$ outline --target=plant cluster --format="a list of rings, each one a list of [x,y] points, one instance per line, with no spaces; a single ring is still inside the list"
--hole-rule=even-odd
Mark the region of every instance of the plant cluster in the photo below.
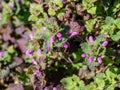
[[[119,38],[120,32],[120,0],[30,0],[20,0],[22,1],[16,0],[2,1],[0,5],[0,24],[2,29],[6,29],[6,32],[0,32],[1,36],[2,36],[0,44],[0,69],[2,73],[0,73],[0,78],[6,78],[6,76],[10,74],[13,69],[14,73],[11,75],[17,75],[17,82],[24,85],[25,90],[27,90],[28,86],[33,86],[28,89],[41,90],[120,90],[120,68],[119,70],[120,62],[120,36]],[[6,34],[10,37],[5,37]]]

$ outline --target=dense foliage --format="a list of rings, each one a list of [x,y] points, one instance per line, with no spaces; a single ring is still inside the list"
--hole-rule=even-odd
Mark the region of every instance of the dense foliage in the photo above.
[[[119,44],[120,38],[120,0],[0,0],[0,90],[8,89],[5,90],[119,90],[120,88],[120,42]]]

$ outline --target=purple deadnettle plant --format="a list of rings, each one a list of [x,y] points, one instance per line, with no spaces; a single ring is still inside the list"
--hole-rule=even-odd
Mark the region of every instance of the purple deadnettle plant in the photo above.
[[[106,47],[108,45],[108,41],[104,41],[102,44],[103,47]]]
[[[89,42],[92,42],[90,43],[94,42],[94,40],[93,36],[89,36]]]

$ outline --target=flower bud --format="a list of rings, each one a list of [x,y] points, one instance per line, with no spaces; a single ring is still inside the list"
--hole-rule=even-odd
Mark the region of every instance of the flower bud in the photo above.
[[[10,9],[13,9],[14,7],[12,3],[10,2],[8,5]]]
[[[92,42],[90,43],[94,42],[93,36],[89,36],[89,42]]]
[[[103,47],[106,47],[108,45],[108,41],[104,41],[102,44]]]
[[[36,59],[35,61],[33,58],[32,63],[35,65],[37,65]]]
[[[94,58],[93,57],[89,57],[89,61],[90,63],[93,62]]]
[[[55,87],[53,87],[53,90],[57,90],[57,88]]]
[[[55,40],[55,36],[52,36],[51,38],[51,42],[54,42]]]
[[[69,46],[69,43],[64,43],[63,46],[66,50]]]
[[[81,56],[84,58],[90,56],[86,53],[83,53]]]
[[[33,55],[33,51],[28,49],[27,51],[26,49],[26,55],[32,56]]]
[[[102,58],[100,57],[97,58],[99,64],[103,63],[102,62]]]
[[[62,34],[61,33],[57,33],[56,37],[57,36],[59,38],[63,37],[62,36]]]

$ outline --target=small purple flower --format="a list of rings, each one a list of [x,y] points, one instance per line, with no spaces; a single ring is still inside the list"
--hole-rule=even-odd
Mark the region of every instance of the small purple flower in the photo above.
[[[86,53],[83,53],[81,56],[84,58],[90,56]]]
[[[63,46],[66,50],[69,46],[69,42],[68,44],[67,42],[63,44]]]
[[[12,2],[8,3],[9,8],[12,9],[14,8],[13,4],[11,3]]]
[[[46,27],[42,27],[42,31],[43,29],[44,31],[48,29]]]
[[[26,55],[32,56],[33,55],[33,51],[28,49],[27,51],[26,49]]]
[[[57,36],[59,38],[63,37],[62,36],[62,34],[61,33],[57,33],[56,37]]]
[[[102,58],[99,56],[97,59],[99,64],[103,63],[102,62]]]
[[[4,52],[0,51],[0,57],[2,57],[3,53]]]
[[[108,45],[108,41],[104,41],[102,44],[103,47],[106,47]]]
[[[67,34],[73,36],[79,34],[77,32],[73,32],[71,29],[70,31],[65,34]]]
[[[89,57],[89,61],[90,63],[93,62],[94,58],[93,57]]]
[[[35,61],[33,58],[32,63],[35,65],[37,65],[36,59]]]
[[[51,38],[51,42],[54,42],[55,40],[55,36],[52,36]]]
[[[35,70],[34,73],[34,75],[39,76],[40,75],[40,71],[39,70]]]
[[[41,54],[42,53],[41,49],[36,50],[38,51],[38,54]]]
[[[55,87],[53,87],[53,90],[57,90],[57,88]]]
[[[94,42],[93,36],[89,36],[89,42],[92,42],[90,43]]]
[[[71,36],[77,35],[79,33],[75,32],[73,32],[72,31]]]

